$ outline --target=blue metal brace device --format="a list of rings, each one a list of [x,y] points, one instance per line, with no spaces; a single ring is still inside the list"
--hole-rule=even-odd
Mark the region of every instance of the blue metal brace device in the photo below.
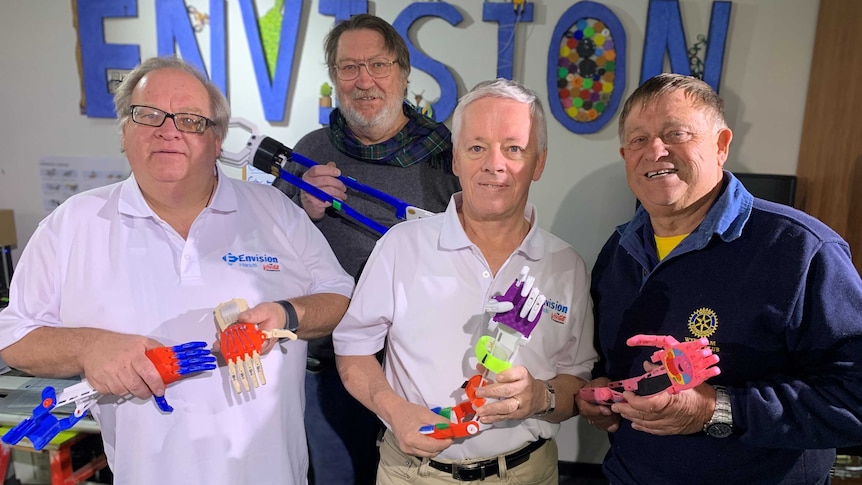
[[[250,133],[248,141],[239,152],[231,152],[224,150],[219,158],[223,163],[240,169],[249,164],[262,171],[284,180],[319,199],[332,204],[332,208],[382,235],[387,232],[388,228],[352,208],[345,202],[333,197],[317,187],[306,182],[286,169],[290,162],[296,162],[310,169],[318,163],[294,151],[271,137],[261,135],[254,124],[244,118],[232,117],[229,124],[230,127],[241,127]],[[417,219],[434,215],[432,212],[413,206],[402,200],[345,176],[337,177],[348,187],[376,198],[393,207],[397,218],[403,220]]]
[[[32,416],[17,425],[5,433],[2,438],[3,443],[13,445],[18,443],[24,437],[29,438],[35,450],[41,450],[61,431],[69,429],[86,416],[89,409],[101,395],[85,381],[66,388],[58,396],[54,388],[50,386],[45,387],[42,392],[42,402],[34,408]],[[76,408],[72,415],[64,418],[58,418],[50,412],[55,408],[71,402],[75,402]]]

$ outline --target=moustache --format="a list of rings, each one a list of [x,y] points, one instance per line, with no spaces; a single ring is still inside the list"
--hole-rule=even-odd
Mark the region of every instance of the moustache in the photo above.
[[[364,98],[375,98],[386,99],[385,93],[379,90],[375,89],[369,90],[355,90],[351,95],[351,99],[356,100]]]

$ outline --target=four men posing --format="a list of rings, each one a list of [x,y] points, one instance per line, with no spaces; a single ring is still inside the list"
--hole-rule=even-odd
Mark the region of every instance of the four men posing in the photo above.
[[[181,60],[147,60],[126,79],[115,101],[132,175],[127,181],[72,197],[43,222],[24,251],[10,293],[10,306],[0,314],[0,345],[5,362],[40,376],[84,376],[104,395],[96,411],[117,483],[304,483],[307,458],[300,414],[306,350],[304,341],[267,344],[262,361],[274,379],[249,399],[232,398],[224,371],[191,378],[169,390],[176,412],[164,416],[143,399],[166,391],[145,350],[190,340],[212,340],[211,308],[240,294],[259,304],[239,317],[264,329],[294,327],[303,340],[334,334],[337,368],[348,391],[386,425],[376,477],[361,475],[354,459],[357,481],[385,483],[558,483],[555,436],[560,422],[580,413],[612,439],[604,470],[613,483],[699,482],[825,483],[837,447],[862,443],[862,322],[862,286],[844,241],[821,223],[796,210],[754,199],[724,167],[731,138],[719,96],[700,80],[678,75],[657,75],[635,91],[620,114],[620,140],[630,188],[643,204],[630,222],[619,227],[603,248],[589,281],[585,263],[569,245],[538,227],[537,211],[528,201],[530,184],[540,178],[547,161],[547,131],[542,104],[529,88],[503,79],[480,83],[461,99],[454,115],[450,144],[447,128],[415,114],[402,101],[410,68],[403,42],[386,23],[365,14],[340,25],[327,37],[326,54],[339,102],[328,127],[308,135],[294,148],[326,164],[307,171],[302,177],[340,199],[362,200],[335,177],[348,174],[441,215],[399,224],[378,240],[305,194],[292,192],[305,212],[270,188],[230,181],[215,166],[231,111],[217,88]],[[512,366],[476,392],[486,403],[475,410],[479,421],[491,427],[466,439],[435,439],[418,432],[421,426],[447,420],[428,408],[454,404],[460,397],[459,383],[478,372],[473,347],[487,331],[486,301],[505,291],[526,265],[542,292],[567,310],[562,316],[543,312],[530,340],[518,351]],[[707,336],[721,360],[719,377],[676,395],[641,396],[627,391],[623,402],[603,406],[577,399],[578,389],[640,374],[653,349],[629,349],[624,342],[635,334],[671,335],[679,340]],[[279,272],[232,267],[222,257],[233,250],[267,254],[279,260]],[[326,460],[315,461],[314,472],[326,477]],[[374,213],[374,201],[358,202]],[[730,432],[711,432],[717,422]]]

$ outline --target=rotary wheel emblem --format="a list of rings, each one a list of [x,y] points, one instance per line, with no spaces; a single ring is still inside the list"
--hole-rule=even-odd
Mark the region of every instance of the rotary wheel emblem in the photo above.
[[[715,312],[707,308],[700,308],[691,314],[688,320],[688,327],[692,334],[698,338],[711,336],[717,330],[718,324],[718,318]]]

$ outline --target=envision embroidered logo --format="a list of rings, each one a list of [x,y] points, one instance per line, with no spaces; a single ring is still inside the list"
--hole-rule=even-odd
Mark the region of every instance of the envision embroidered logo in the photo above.
[[[552,320],[560,324],[565,324],[566,322],[568,311],[568,306],[554,300],[548,299],[544,306],[543,313],[549,313]]]
[[[229,252],[221,258],[231,267],[235,264],[240,267],[247,268],[255,268],[260,267],[265,271],[280,271],[280,265],[277,257],[264,254],[256,254],[252,255],[242,254],[234,254]]]

